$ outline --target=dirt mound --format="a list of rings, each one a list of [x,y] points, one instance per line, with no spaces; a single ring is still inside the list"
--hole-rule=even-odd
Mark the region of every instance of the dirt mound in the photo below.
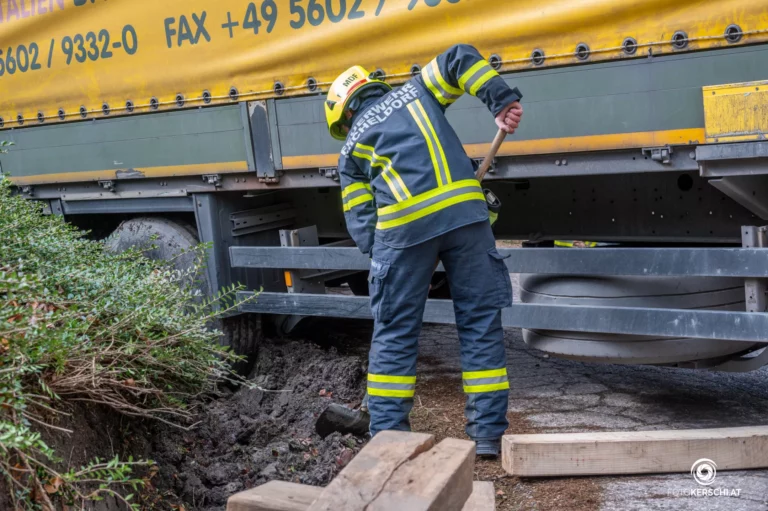
[[[331,401],[357,406],[363,396],[364,361],[360,356],[340,354],[334,348],[323,349],[308,343],[293,341],[284,343],[265,341],[259,348],[256,363],[249,379],[262,389],[242,389],[207,402],[201,410],[200,424],[191,431],[180,431],[153,423],[147,431],[133,436],[146,443],[135,453],[153,459],[159,468],[151,480],[152,486],[144,497],[146,505],[179,508],[180,503],[188,510],[223,510],[228,497],[234,493],[275,479],[314,485],[327,485],[362,446],[364,440],[337,434],[322,439],[314,433],[314,421]]]

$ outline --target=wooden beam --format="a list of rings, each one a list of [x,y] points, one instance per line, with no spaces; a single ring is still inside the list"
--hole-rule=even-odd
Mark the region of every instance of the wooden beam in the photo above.
[[[309,511],[361,511],[379,495],[386,484],[397,470],[408,461],[431,449],[434,445],[434,436],[426,434],[384,431],[377,434],[325,489],[318,500],[309,507]]]
[[[236,494],[228,499],[227,511],[306,511],[313,502],[319,498],[323,490],[322,488],[288,482],[272,481],[256,488]]]
[[[398,468],[375,499],[366,507],[364,511],[461,511],[473,490],[473,479],[475,452],[475,442],[449,438],[444,440],[436,446]]]
[[[492,482],[475,481],[473,484],[473,490],[471,495],[463,507],[462,511],[496,511],[494,486]]]
[[[729,470],[763,468],[768,467],[768,426],[734,428],[632,432],[600,432],[557,434],[510,435],[503,437],[502,460],[504,469],[511,475],[530,477],[689,472],[694,462],[702,458],[707,458],[715,462],[718,470]]]

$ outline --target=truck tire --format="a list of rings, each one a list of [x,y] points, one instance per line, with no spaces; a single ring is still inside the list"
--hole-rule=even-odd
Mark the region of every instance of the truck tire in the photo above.
[[[182,252],[188,251],[199,244],[196,229],[185,223],[158,217],[139,217],[122,222],[108,238],[106,244],[108,250],[118,253],[134,248],[153,247],[143,251],[145,256],[154,260],[165,260],[174,259],[174,268],[184,271],[194,263],[194,253],[178,255]],[[232,369],[240,375],[245,375],[249,372],[255,358],[257,346],[261,337],[261,316],[248,314],[219,319],[211,327],[220,329],[222,333],[220,344],[231,347],[234,353],[248,358],[233,364]],[[204,274],[193,277],[203,296],[209,296],[209,286]]]
[[[744,283],[739,279],[713,278],[615,277],[590,277],[528,274],[520,277],[520,297],[522,303],[586,306],[662,308],[745,311]],[[754,349],[755,345],[734,341],[605,334],[599,333],[523,329],[523,339],[529,346],[562,358],[602,363],[672,365],[696,362],[706,367],[708,361],[714,363],[723,361],[737,354]]]
[[[109,251],[120,253],[133,248],[146,248],[143,252],[146,257],[153,260],[173,260],[175,269],[183,271],[189,268],[194,262],[194,254],[190,252],[186,254],[180,254],[193,248],[199,243],[196,230],[188,224],[158,217],[136,217],[122,222],[106,240],[106,246]],[[204,296],[209,294],[209,287],[204,275],[195,276],[198,287]]]
[[[244,377],[248,376],[255,363],[259,345],[263,339],[263,317],[259,314],[241,314],[236,316],[221,318],[219,327],[222,333],[220,344],[231,348],[235,354],[242,356],[244,359],[231,364],[232,370],[237,374]]]

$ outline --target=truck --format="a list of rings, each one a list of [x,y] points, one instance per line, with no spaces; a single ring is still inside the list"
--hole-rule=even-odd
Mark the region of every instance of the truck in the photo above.
[[[240,313],[226,320],[223,341],[243,354],[254,348],[254,331],[267,321],[287,331],[307,317],[370,318],[367,294],[368,259],[353,246],[344,224],[336,163],[341,145],[328,135],[323,115],[324,93],[338,73],[358,63],[396,87],[408,80],[438,54],[457,42],[475,45],[507,82],[523,91],[525,115],[520,129],[503,143],[484,184],[504,203],[495,229],[497,239],[523,241],[502,250],[510,273],[520,274],[520,299],[503,313],[504,326],[522,328],[526,344],[555,356],[598,363],[643,364],[725,371],[751,371],[768,363],[768,249],[768,2],[751,0],[597,0],[586,2],[495,0],[166,0],[3,0],[0,6],[0,139],[15,144],[0,160],[0,170],[24,197],[40,202],[44,210],[107,239],[117,251],[154,240],[153,257],[163,257],[202,242],[208,243],[207,291],[213,293],[235,284],[242,286]],[[477,99],[466,94],[446,112],[470,158],[483,159],[496,132],[491,116]],[[436,285],[423,321],[454,323],[449,287]]]

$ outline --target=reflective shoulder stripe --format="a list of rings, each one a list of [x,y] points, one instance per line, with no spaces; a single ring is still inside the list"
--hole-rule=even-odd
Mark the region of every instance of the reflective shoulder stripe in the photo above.
[[[371,191],[371,186],[367,183],[357,182],[359,183],[354,183],[346,187],[342,191],[342,198],[345,198],[352,193],[359,190],[364,189]]]
[[[459,83],[462,89],[474,96],[480,88],[492,78],[499,75],[490,65],[486,60],[479,61],[463,74],[459,79]]]
[[[444,184],[450,184],[452,181],[448,164],[442,145],[428,116],[422,105],[421,101],[417,100],[416,105],[420,111],[434,140],[442,168]]]
[[[426,85],[441,104],[447,106],[455,102],[465,91],[452,86],[445,80],[440,72],[437,60],[433,59],[422,71],[422,76]]]
[[[369,395],[373,396],[403,398],[412,398],[415,393],[416,376],[395,376],[376,374],[368,374],[368,380],[367,391]]]
[[[441,186],[445,183],[443,183],[435,150],[430,137],[413,103],[407,105],[408,110],[425,138],[435,172],[438,186]]]
[[[434,168],[438,187],[452,183],[450,172],[444,152],[433,126],[428,117],[420,100],[417,100],[407,105],[408,109],[423,135],[426,141]]]
[[[392,165],[392,161],[388,157],[379,155],[375,151],[373,147],[358,143],[353,151],[353,155],[370,161],[372,167],[380,167],[382,170],[381,174],[398,203],[412,197],[410,192],[401,178]]]
[[[473,393],[492,392],[509,389],[509,385],[506,368],[499,369],[467,372],[463,372],[462,375],[464,390],[467,393]]]
[[[398,204],[379,209],[377,229],[384,230],[403,225],[414,221],[459,203],[473,200],[486,201],[478,180],[470,179],[456,182],[430,191]]]

